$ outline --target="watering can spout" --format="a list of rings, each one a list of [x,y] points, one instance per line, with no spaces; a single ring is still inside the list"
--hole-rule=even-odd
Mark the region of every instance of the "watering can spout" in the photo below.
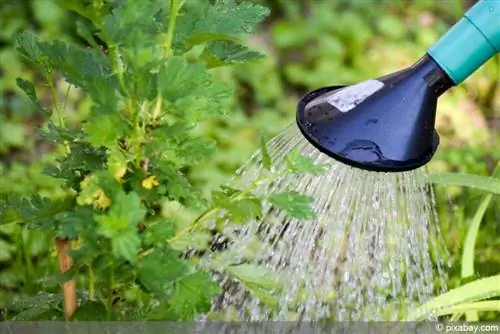
[[[382,77],[346,87],[326,87],[315,90],[302,98],[297,107],[297,125],[306,139],[320,151],[341,162],[365,170],[385,172],[400,172],[415,169],[424,165],[431,160],[438,146],[439,137],[434,128],[435,124],[437,100],[442,94],[453,86],[459,84],[500,51],[500,0],[481,0],[466,13],[463,18],[436,43],[428,51],[422,58],[413,65],[405,69]]]
[[[491,58],[500,52],[500,0],[481,0],[468,10],[462,19],[455,24],[444,36],[429,49],[428,53],[443,69],[456,84],[460,84],[462,82]]]

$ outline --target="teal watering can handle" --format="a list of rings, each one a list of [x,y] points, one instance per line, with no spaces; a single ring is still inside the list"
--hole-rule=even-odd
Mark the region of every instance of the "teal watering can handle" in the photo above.
[[[500,52],[500,0],[481,0],[466,12],[462,19],[458,22],[437,42],[426,52],[431,56],[456,84],[460,84],[474,72],[496,54]]]

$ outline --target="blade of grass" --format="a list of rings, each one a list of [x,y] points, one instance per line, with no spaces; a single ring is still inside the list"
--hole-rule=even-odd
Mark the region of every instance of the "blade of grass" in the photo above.
[[[467,278],[475,274],[474,267],[474,252],[476,241],[480,226],[481,222],[493,196],[490,194],[485,196],[474,216],[471,223],[466,236],[464,247],[462,255],[461,266],[461,279]],[[466,321],[478,321],[478,316],[477,312],[470,311],[466,313]]]
[[[464,173],[436,173],[429,176],[431,182],[435,184],[445,185],[460,186],[467,187],[488,192],[496,195],[500,195],[500,179],[489,176],[483,176]]]
[[[472,312],[475,313],[479,312],[496,311],[500,311],[500,300],[491,300],[489,301],[484,301],[469,303],[464,303],[446,308],[441,309],[436,312],[436,316],[442,316],[452,314],[463,314],[463,313],[467,314]]]
[[[461,278],[464,279],[474,275],[475,274],[474,265],[474,253],[477,236],[479,232],[480,225],[493,196],[492,194],[485,195],[473,218],[469,227],[464,244],[464,248],[462,253],[461,266]],[[466,312],[466,320],[470,322],[479,320],[478,314],[474,311]],[[494,171],[492,177],[496,178],[500,169],[498,165]]]
[[[410,321],[414,320],[418,321],[424,319],[432,313],[438,312],[442,309],[447,308],[466,302],[472,302],[487,298],[491,298],[500,296],[500,274],[495,276],[479,279],[466,284],[458,288],[451,290],[432,299],[423,305],[419,307],[405,319]]]

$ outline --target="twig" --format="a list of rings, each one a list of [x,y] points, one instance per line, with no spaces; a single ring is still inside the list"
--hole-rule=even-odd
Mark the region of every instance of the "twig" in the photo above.
[[[72,317],[77,307],[76,284],[74,280],[68,280],[63,285],[64,307],[65,316],[68,320]],[[59,262],[59,266],[61,273],[63,273],[70,269],[72,265],[72,259],[69,254],[69,243],[68,239],[64,239],[56,238],[56,247],[58,255]]]

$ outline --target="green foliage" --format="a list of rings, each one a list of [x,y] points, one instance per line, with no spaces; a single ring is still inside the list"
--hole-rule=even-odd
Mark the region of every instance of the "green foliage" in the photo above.
[[[174,285],[169,277],[188,275],[191,266],[182,260],[175,262],[173,248],[206,247],[207,235],[194,231],[222,208],[241,222],[259,212],[259,201],[248,189],[218,189],[258,146],[260,133],[271,137],[293,121],[296,101],[306,90],[325,85],[350,83],[394,71],[415,61],[463,12],[463,1],[447,2],[341,1],[260,1],[274,10],[262,34],[251,40],[257,52],[244,47],[245,32],[252,31],[269,10],[255,4],[235,2],[185,1],[179,9],[180,1],[150,1],[148,7],[124,0],[122,8],[115,8],[118,1],[28,1],[3,3],[0,15],[0,255],[0,305],[0,315],[21,320],[63,319],[60,302],[49,302],[60,290],[52,242],[54,236],[76,239],[74,255],[77,286],[84,291],[75,318],[97,320],[107,313],[112,319],[139,320],[148,319],[179,320],[169,303]],[[441,138],[440,148],[430,165],[432,171],[489,175],[499,157],[493,122],[498,105],[498,59],[493,59],[464,83],[440,99],[437,125]],[[477,190],[461,187],[436,187],[438,212],[452,259],[459,262],[471,221],[481,203]],[[117,194],[136,194],[147,213],[137,230],[130,229],[114,247],[118,249],[131,242],[132,248],[113,253],[113,239],[103,235],[96,217],[109,217]],[[474,278],[498,274],[498,199],[494,196],[483,217],[474,248]],[[15,32],[35,29],[30,52],[47,52],[37,64],[18,53],[11,42]],[[270,304],[274,302],[258,269],[249,268],[248,288]],[[483,311],[495,309],[485,302],[458,304],[442,311],[448,314],[478,310],[481,319],[499,319]],[[319,172],[301,157],[290,156],[289,172]],[[104,304],[88,300],[90,294],[106,302],[120,295],[127,301],[116,302],[110,312]],[[174,79],[158,69],[175,64],[186,71]],[[459,265],[450,270],[449,286],[462,285]],[[86,87],[67,86],[60,73]],[[154,264],[161,260],[169,263],[172,271],[159,267],[153,272]],[[188,85],[205,81],[208,86],[191,91]],[[180,86],[176,88],[158,87],[162,79]],[[87,70],[108,73],[108,77],[90,77]],[[82,64],[60,57],[74,52]],[[220,202],[209,201],[211,192],[221,192]],[[43,211],[32,194],[39,194],[46,205]],[[175,18],[174,35],[169,37],[168,23]],[[259,58],[261,52],[269,55],[254,64],[243,62]],[[140,239],[139,251],[133,250],[135,237]],[[176,96],[179,88],[193,95]],[[41,303],[31,300],[42,290]],[[202,94],[206,92],[216,99],[209,101]],[[213,87],[220,87],[221,102]],[[107,290],[113,279],[116,291]],[[272,171],[272,161],[263,160]],[[125,258],[137,259],[132,266]],[[44,130],[40,137],[34,129]]]
[[[471,188],[478,189],[498,195],[500,192],[500,179],[491,177],[486,177],[478,175],[467,174],[463,173],[436,173],[429,176],[432,183],[446,185],[466,186]]]
[[[184,233],[178,226],[186,223],[183,218],[162,209],[164,199],[177,201],[183,210],[215,212],[224,209],[235,223],[241,223],[260,215],[261,199],[252,195],[252,189],[224,189],[215,196],[212,203],[203,197],[185,176],[184,169],[199,165],[215,152],[217,143],[213,139],[194,136],[191,130],[203,120],[228,113],[227,101],[231,96],[233,87],[216,82],[208,68],[258,59],[261,55],[242,46],[239,41],[243,34],[251,33],[257,24],[269,13],[263,6],[229,1],[191,1],[183,3],[150,0],[147,6],[134,1],[116,2],[90,6],[84,1],[66,1],[65,6],[80,15],[76,30],[92,46],[84,47],[59,40],[47,42],[30,32],[23,32],[15,38],[17,50],[38,69],[51,95],[51,103],[44,102],[37,93],[37,82],[19,78],[16,83],[48,121],[48,126],[40,129],[42,139],[60,146],[62,154],[44,169],[45,174],[64,181],[62,185],[65,195],[60,199],[51,199],[35,195],[30,197],[8,196],[0,202],[2,224],[21,223],[44,228],[47,234],[76,240],[77,245],[72,254],[75,263],[69,274],[55,280],[74,278],[88,283],[88,295],[82,299],[74,320],[127,319],[127,308],[157,300],[159,306],[149,308],[141,317],[152,318],[162,315],[171,320],[190,320],[198,314],[209,310],[211,299],[220,291],[207,272],[196,271],[170,243]],[[69,85],[68,90],[80,90],[91,103],[90,111],[77,130],[69,126],[65,100],[61,100],[56,91],[59,74]],[[36,313],[33,309],[17,308],[19,319],[51,319],[61,315],[59,306],[49,304]],[[115,294],[131,296],[130,301],[113,303]],[[195,46],[203,48],[196,60],[188,52]],[[211,215],[202,214],[191,226],[198,224]],[[3,260],[10,260],[11,253],[3,251],[0,255]]]
[[[288,191],[270,196],[269,202],[287,213],[292,216],[299,219],[305,219],[309,220],[313,219],[317,216],[313,210],[312,212],[311,206],[313,199],[307,196],[302,195],[294,191]]]
[[[500,275],[496,275],[487,278],[483,278],[449,291],[432,299],[412,312],[407,319],[410,320],[421,320],[426,318],[433,312],[447,308],[467,302],[467,303],[485,298],[491,298],[500,296],[500,289],[497,288],[500,284]]]

